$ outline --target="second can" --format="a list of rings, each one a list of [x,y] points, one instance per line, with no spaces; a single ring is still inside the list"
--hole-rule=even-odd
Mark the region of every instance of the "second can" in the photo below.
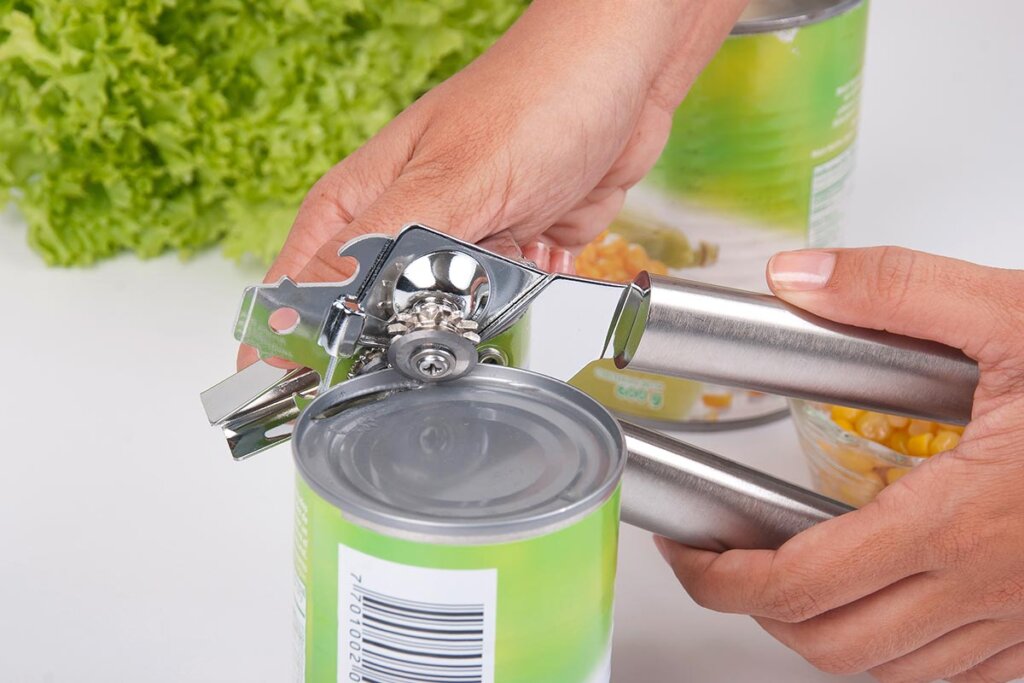
[[[619,486],[626,459],[623,436],[612,415],[582,392],[555,380],[517,369],[479,365],[469,376],[449,383],[420,385],[391,370],[370,373],[342,384],[315,400],[303,413],[294,432],[293,450],[299,475],[296,502],[296,680],[312,683],[342,681],[388,683],[459,681],[483,683],[607,683],[610,679],[610,651],[619,512]]]
[[[646,181],[631,191],[624,210],[609,230],[580,254],[576,266],[582,276],[628,282],[642,269],[743,289],[766,291],[764,268],[772,253],[807,246],[834,246],[840,241],[854,152],[867,18],[867,0],[754,0],[722,47],[694,85],[677,112],[668,145]],[[572,381],[617,413],[658,426],[697,429],[743,426],[786,415],[786,401],[778,397],[654,375],[617,370],[610,361],[598,361]]]

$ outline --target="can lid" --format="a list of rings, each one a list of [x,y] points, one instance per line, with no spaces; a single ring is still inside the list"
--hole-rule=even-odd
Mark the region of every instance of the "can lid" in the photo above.
[[[846,12],[861,4],[866,0],[752,0],[744,11],[732,32],[734,35],[769,32],[789,29],[820,22]]]
[[[470,375],[451,382],[421,385],[392,370],[374,372],[343,383],[316,399],[302,414],[294,432],[293,447],[296,464],[307,483],[347,517],[388,534],[421,540],[452,543],[498,542],[539,535],[574,522],[611,497],[619,482],[626,460],[624,440],[618,424],[602,406],[581,391],[549,377],[514,368],[480,365]]]

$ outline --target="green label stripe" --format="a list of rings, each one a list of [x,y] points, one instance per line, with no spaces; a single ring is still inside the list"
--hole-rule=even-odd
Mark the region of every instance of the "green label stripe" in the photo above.
[[[349,632],[359,626],[347,617],[339,631],[339,608],[352,615],[353,603],[364,609],[350,594],[362,591],[356,577],[376,595],[377,608],[400,618],[390,620],[387,644],[416,654],[404,655],[421,666],[432,666],[436,663],[410,644],[410,611],[447,612],[462,604],[467,615],[443,618],[474,621],[477,608],[488,604],[485,575],[490,569],[496,577],[492,616],[484,611],[480,619],[493,619],[492,680],[496,683],[596,683],[606,680],[612,621],[613,589],[616,564],[619,507],[619,491],[599,508],[573,525],[534,539],[487,545],[440,545],[393,538],[362,527],[344,518],[338,509],[317,495],[297,476],[297,510],[304,511],[297,530],[296,567],[305,594],[305,621],[302,638],[304,681],[318,683],[362,679],[345,661],[339,677],[339,652],[351,660],[351,639],[365,639],[365,634]],[[477,582],[462,602],[437,598],[438,585],[451,574],[423,572],[418,577],[414,569],[467,571],[465,583]],[[391,594],[367,583],[367,566],[379,578],[382,563],[395,563],[400,578]],[[475,665],[476,644],[444,643]],[[422,579],[425,587],[417,597],[409,584]],[[339,604],[339,584],[347,592]],[[432,630],[428,620],[416,623]]]

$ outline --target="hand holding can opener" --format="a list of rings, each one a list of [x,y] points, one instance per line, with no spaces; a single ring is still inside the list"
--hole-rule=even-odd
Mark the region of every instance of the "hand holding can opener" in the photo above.
[[[239,460],[290,438],[290,426],[310,396],[348,377],[390,366],[420,382],[449,381],[470,373],[478,362],[508,364],[568,381],[592,361],[611,356],[616,366],[952,423],[967,422],[979,373],[976,364],[957,350],[931,342],[832,323],[796,309],[773,297],[643,273],[629,286],[550,274],[419,225],[408,225],[394,238],[372,235],[348,243],[338,255],[356,260],[357,274],[344,283],[297,284],[289,280],[247,288],[235,329],[235,338],[258,349],[262,358],[280,357],[304,367],[287,372],[258,362],[202,394],[210,422],[223,429],[234,457]],[[689,545],[714,550],[734,548],[774,548],[811,525],[850,510],[848,506],[634,424],[621,421],[629,454],[622,495],[622,520]],[[525,348],[511,353],[493,342],[516,325],[524,326]],[[283,308],[294,312],[287,330],[271,324],[271,316]]]

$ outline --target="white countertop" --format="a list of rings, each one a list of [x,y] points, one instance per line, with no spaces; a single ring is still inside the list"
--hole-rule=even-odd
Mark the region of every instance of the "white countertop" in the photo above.
[[[292,467],[287,447],[239,465],[232,462],[218,433],[206,426],[197,393],[232,371],[235,346],[229,331],[241,288],[260,277],[256,269],[233,266],[212,252],[185,263],[171,256],[144,263],[124,257],[89,270],[47,270],[25,245],[23,224],[10,210],[0,217],[0,345],[5,362],[0,414],[3,437],[0,484],[0,680],[16,683],[209,682],[284,682],[290,676],[291,636]],[[902,0],[875,4],[873,11],[851,244],[899,243],[997,265],[1024,266],[1022,83],[1024,3],[990,0],[983,15],[954,0]],[[832,681],[777,644],[746,617],[710,614],[691,603],[656,553],[647,533],[624,527],[620,557],[614,659],[616,682]],[[792,427],[786,421],[753,430],[690,437],[693,442],[800,483],[807,481]]]

